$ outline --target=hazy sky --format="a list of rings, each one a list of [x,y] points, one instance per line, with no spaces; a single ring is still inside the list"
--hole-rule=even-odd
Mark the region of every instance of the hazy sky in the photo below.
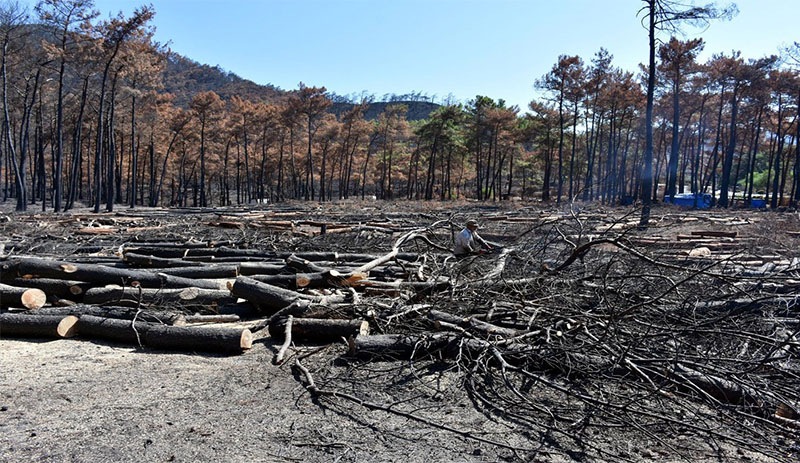
[[[127,16],[139,5],[150,3],[155,7],[156,40],[168,43],[174,51],[203,64],[215,65],[260,84],[268,83],[286,90],[295,89],[300,81],[310,86],[321,86],[342,95],[366,91],[380,98],[387,93],[403,94],[415,91],[436,97],[437,102],[451,94],[463,103],[481,94],[524,109],[535,96],[534,82],[550,70],[560,55],[580,55],[587,64],[602,46],[614,56],[613,65],[637,73],[639,63],[647,61],[647,34],[637,16],[642,0],[151,0],[95,0],[95,4],[104,19],[121,11]],[[730,22],[714,22],[705,32],[686,27],[686,39],[701,36],[707,43],[701,61],[715,53],[741,51],[744,58],[757,58],[778,53],[780,47],[800,40],[796,22],[800,14],[800,0],[736,0],[740,13]]]

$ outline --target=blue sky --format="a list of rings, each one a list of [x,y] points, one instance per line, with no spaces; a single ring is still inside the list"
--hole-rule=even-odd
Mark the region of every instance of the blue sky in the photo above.
[[[450,95],[462,103],[481,94],[524,109],[535,96],[534,82],[548,72],[561,54],[581,56],[587,63],[602,46],[614,56],[613,65],[634,72],[647,58],[647,34],[636,15],[642,0],[150,0],[94,0],[103,18],[121,11],[128,16],[137,6],[151,2],[155,9],[156,41],[167,42],[174,51],[204,64],[215,65],[260,84],[269,83],[287,90],[297,88],[299,81],[311,86],[321,86],[342,95],[366,91],[379,97],[387,93],[403,94],[414,91],[433,96],[439,101]],[[800,0],[740,0],[735,2],[741,13],[730,22],[714,22],[705,32],[686,27],[687,38],[702,36],[707,42],[701,61],[716,53],[739,50],[746,59],[778,53],[781,46],[800,40],[796,22],[800,14]]]

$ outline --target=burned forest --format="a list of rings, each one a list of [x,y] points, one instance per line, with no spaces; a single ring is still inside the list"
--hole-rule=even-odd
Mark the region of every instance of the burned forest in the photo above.
[[[345,202],[314,208],[303,202],[258,209],[134,209],[118,213],[21,214],[3,216],[0,357],[7,376],[0,381],[1,451],[12,460],[64,461],[158,459],[252,461],[396,461],[403,458],[430,458],[436,461],[730,461],[789,462],[800,458],[799,332],[795,292],[800,286],[798,214],[731,210],[693,211],[667,206],[654,207],[649,228],[639,229],[637,209],[590,207],[541,208],[523,205],[401,203]],[[451,253],[453,238],[469,217],[480,220],[482,237],[496,245],[493,253],[457,259]],[[72,445],[56,450],[60,423],[69,416],[78,417]],[[64,397],[79,384],[94,391],[90,398]],[[191,392],[192,408],[168,397]],[[112,432],[98,436],[92,426],[111,426]]]

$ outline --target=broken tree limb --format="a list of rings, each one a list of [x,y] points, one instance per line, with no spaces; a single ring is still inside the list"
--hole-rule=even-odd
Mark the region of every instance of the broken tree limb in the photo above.
[[[248,329],[232,328],[171,326],[144,322],[122,320],[85,315],[80,317],[78,324],[78,332],[81,336],[169,350],[239,353],[252,347],[252,334]]]
[[[497,336],[511,338],[519,336],[520,332],[514,329],[502,327],[480,320],[474,317],[461,317],[437,310],[433,309],[429,311],[429,319],[435,323],[441,321],[449,323],[471,331],[479,333],[484,336]]]
[[[54,338],[67,338],[75,335],[75,328],[78,318],[71,315],[64,316],[58,315],[36,315],[20,313],[0,313],[0,338],[5,337],[31,337]]]
[[[372,269],[395,259],[399,251],[399,248],[394,248],[392,251],[360,266],[355,269],[355,272],[362,273],[368,272]]]
[[[273,359],[273,364],[278,365],[282,363],[285,355],[292,341],[292,334],[293,316],[289,315],[286,320],[283,333],[284,341],[279,350]]]
[[[754,406],[760,408],[766,408],[774,410],[776,405],[768,405],[766,400],[756,391],[740,383],[714,375],[704,373],[679,363],[672,365],[671,377],[681,382],[689,382],[720,402],[728,404]]]

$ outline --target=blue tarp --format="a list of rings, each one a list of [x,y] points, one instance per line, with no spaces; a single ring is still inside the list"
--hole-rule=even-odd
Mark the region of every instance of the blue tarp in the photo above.
[[[706,209],[711,207],[711,194],[699,194],[684,193],[684,194],[676,194],[673,201],[670,197],[665,197],[665,202],[673,204],[682,207],[691,208]]]

